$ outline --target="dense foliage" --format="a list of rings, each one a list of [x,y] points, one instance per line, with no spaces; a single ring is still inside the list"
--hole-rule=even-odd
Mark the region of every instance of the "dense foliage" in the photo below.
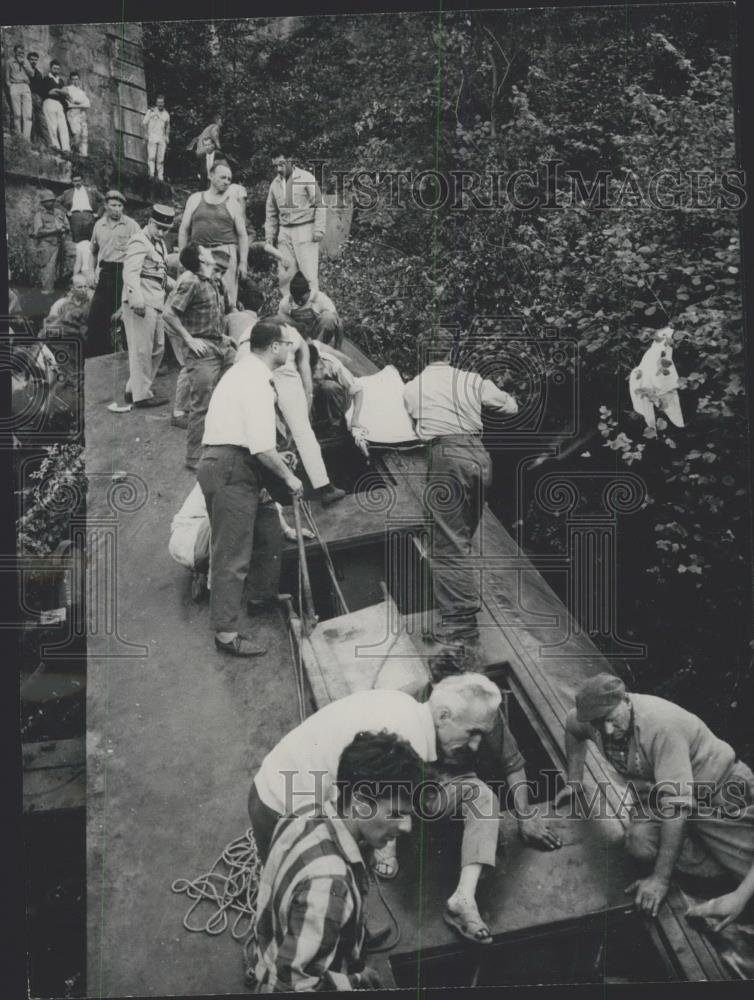
[[[321,283],[341,307],[351,335],[378,360],[391,360],[408,376],[416,367],[416,340],[442,317],[468,326],[475,317],[510,317],[535,337],[549,326],[577,346],[570,375],[581,388],[576,427],[565,458],[540,464],[540,472],[632,470],[643,478],[648,495],[642,509],[619,523],[619,631],[649,646],[648,662],[633,667],[641,686],[679,699],[736,738],[750,738],[751,640],[750,516],[736,179],[735,133],[729,24],[719,8],[693,8],[494,12],[295,19],[281,31],[271,21],[146,24],[147,79],[166,94],[178,152],[218,109],[224,116],[224,144],[235,156],[250,192],[252,223],[261,225],[271,154],[290,148],[301,163],[320,170],[325,188],[359,197],[350,240],[339,257],[324,264]],[[657,329],[672,324],[686,426],[681,430],[660,419],[654,432],[632,410],[626,380]],[[510,496],[492,497],[504,519],[523,522],[523,541],[533,550],[563,549],[563,525],[534,503],[518,511]],[[443,193],[432,170],[447,178],[454,169],[478,174],[477,201],[460,196],[428,209]],[[660,171],[680,172],[675,201],[648,200]],[[516,197],[489,201],[495,179],[519,171]],[[420,183],[391,184],[390,171],[429,171]],[[526,391],[520,371],[514,364],[501,377],[513,391]],[[565,417],[566,396],[553,400],[548,426]],[[190,156],[172,164],[191,173]],[[366,184],[353,177],[357,171],[373,172]],[[586,186],[573,186],[576,170]]]

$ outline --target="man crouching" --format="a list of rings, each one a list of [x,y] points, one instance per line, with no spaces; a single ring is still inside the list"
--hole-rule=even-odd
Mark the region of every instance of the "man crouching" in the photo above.
[[[422,781],[422,761],[410,744],[391,732],[359,732],[341,754],[337,772],[338,804],[313,805],[278,821],[260,880],[252,967],[259,992],[377,989],[381,984],[376,972],[362,963],[365,935],[364,901],[368,888],[368,873],[362,852],[381,848],[400,833],[410,833],[414,791]]]

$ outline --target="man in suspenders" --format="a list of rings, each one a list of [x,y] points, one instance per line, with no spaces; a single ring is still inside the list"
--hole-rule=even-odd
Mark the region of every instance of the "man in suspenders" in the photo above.
[[[235,308],[237,300],[238,277],[246,274],[249,243],[245,223],[238,201],[229,197],[228,192],[232,177],[231,169],[225,161],[214,163],[210,173],[210,186],[208,190],[191,195],[187,201],[179,231],[178,244],[181,251],[190,241],[213,250],[224,249],[230,255],[230,265],[223,277],[223,283],[227,291],[230,306]]]

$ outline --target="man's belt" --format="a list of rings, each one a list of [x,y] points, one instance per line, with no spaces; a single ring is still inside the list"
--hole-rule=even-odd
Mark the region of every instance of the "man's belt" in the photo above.
[[[94,215],[94,211],[90,209],[86,210],[74,210],[72,209],[68,215],[79,214],[83,214]]]
[[[314,220],[313,218],[311,219],[296,223],[280,224],[280,228],[293,228],[298,227],[304,225],[308,225],[313,224]]]

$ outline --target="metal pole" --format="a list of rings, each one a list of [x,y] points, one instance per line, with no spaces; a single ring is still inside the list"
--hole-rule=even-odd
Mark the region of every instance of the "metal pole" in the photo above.
[[[303,632],[305,636],[309,635],[317,622],[317,617],[315,612],[309,576],[305,550],[305,544],[302,532],[300,501],[298,497],[294,495],[292,499],[293,512],[297,541],[299,561],[299,570],[302,582],[304,608],[301,609],[303,628]]]

